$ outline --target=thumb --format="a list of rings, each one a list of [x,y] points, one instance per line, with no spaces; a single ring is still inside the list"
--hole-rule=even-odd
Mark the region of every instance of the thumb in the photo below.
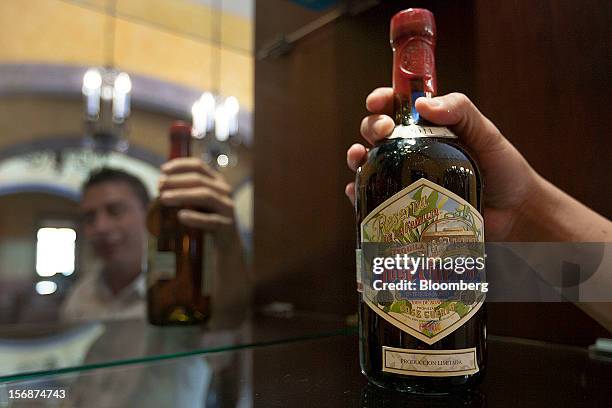
[[[450,94],[433,98],[418,98],[416,102],[416,109],[422,116],[431,122],[438,125],[449,126],[468,148],[478,155],[492,151],[501,148],[504,144],[509,143],[491,121],[487,119],[465,95],[458,93],[452,93]]]

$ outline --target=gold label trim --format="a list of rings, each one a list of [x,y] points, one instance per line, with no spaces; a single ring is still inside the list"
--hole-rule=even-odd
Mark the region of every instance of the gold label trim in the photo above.
[[[450,191],[426,179],[421,178],[395,194],[379,205],[367,215],[360,225],[362,243],[383,241],[382,235],[372,225],[380,214],[393,216],[397,217],[398,210],[404,210],[415,201],[413,194],[419,189],[430,189],[429,197],[435,192],[435,200],[438,214],[435,216],[441,220],[450,220],[466,224],[467,220],[464,215],[458,216],[454,215],[452,209],[445,210],[444,205],[449,202],[453,205],[466,209],[471,217],[470,223],[475,224],[478,231],[475,242],[483,242],[484,230],[482,217],[478,212],[469,202]],[[370,287],[367,266],[362,263],[360,273],[361,273],[363,296],[363,301],[378,315],[399,329],[424,342],[431,345],[449,335],[471,319],[480,309],[484,301],[484,295],[465,313],[450,314],[444,319],[439,320],[440,324],[433,333],[429,334],[420,326],[428,320],[419,316],[413,317],[403,312],[385,310],[385,308],[376,304],[375,296],[376,291]],[[418,244],[429,245],[420,238],[418,240],[409,242],[408,245]],[[444,231],[439,235],[448,236],[452,235],[455,231]],[[430,301],[439,299],[417,298],[416,301]],[[414,215],[408,214],[408,220],[413,219]],[[446,214],[453,214],[450,219]],[[439,300],[440,304],[446,299]],[[465,231],[470,232],[471,228]],[[421,228],[418,224],[417,228]]]
[[[421,178],[393,195],[380,204],[369,213],[363,220],[360,226],[363,241],[364,226],[370,222],[376,215],[399,200],[403,198],[421,186],[424,186],[436,191],[442,192],[453,200],[464,205],[468,206],[473,213],[478,216],[481,224],[483,223],[483,218],[473,205],[472,205],[467,201],[456,194],[424,178]],[[483,229],[483,235],[484,233],[484,227]]]
[[[484,302],[479,302],[470,310],[468,314],[458,320],[433,337],[429,337],[402,322],[398,319],[393,318],[390,314],[382,311],[383,310],[364,296],[363,299],[367,306],[382,318],[396,327],[414,337],[430,345],[435,343],[452,333],[468,321],[478,312]]]

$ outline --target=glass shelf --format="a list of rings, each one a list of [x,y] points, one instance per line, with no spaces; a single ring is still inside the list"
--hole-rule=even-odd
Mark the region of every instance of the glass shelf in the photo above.
[[[591,359],[586,349],[511,338],[493,337],[489,340],[489,361],[485,380],[479,390],[469,394],[440,397],[413,396],[391,392],[369,385],[360,372],[358,358],[358,337],[348,332],[334,335],[279,341],[274,344],[262,344],[197,355],[146,361],[90,370],[61,373],[28,379],[8,381],[0,385],[0,403],[12,407],[33,406],[134,407],[254,407],[320,406],[329,407],[393,407],[400,406],[423,407],[527,407],[556,406],[579,407],[608,406],[609,391],[612,387],[612,364]],[[16,394],[48,390],[63,392],[64,398],[15,399]]]
[[[314,316],[307,314],[297,314],[289,318],[258,315],[252,318],[229,325],[217,325],[213,322],[205,327],[155,327],[142,320],[93,321],[75,325],[60,324],[0,326],[0,383],[34,377],[109,367],[127,364],[133,364],[243,348],[256,345],[267,345],[352,332],[356,330],[346,325],[344,319],[336,316]]]

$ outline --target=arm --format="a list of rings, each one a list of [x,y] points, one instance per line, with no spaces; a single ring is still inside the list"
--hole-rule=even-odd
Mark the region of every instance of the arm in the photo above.
[[[521,210],[521,216],[517,223],[517,238],[527,238],[519,240],[532,241],[569,242],[612,242],[612,223],[608,220],[564,192],[554,185],[538,175],[537,182],[538,200],[526,200]]]

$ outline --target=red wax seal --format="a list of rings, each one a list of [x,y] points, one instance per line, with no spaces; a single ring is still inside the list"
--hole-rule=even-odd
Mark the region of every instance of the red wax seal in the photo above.
[[[434,64],[434,57],[432,47],[426,42],[417,37],[413,37],[405,42],[400,50],[397,50],[399,58],[399,67],[407,74],[414,77],[430,75],[433,71]]]
[[[172,135],[176,135],[180,137],[190,137],[191,135],[191,126],[190,126],[186,123],[182,121],[174,121],[171,125],[170,130],[170,134]]]
[[[399,40],[405,36],[411,37],[416,36],[430,38],[435,41],[436,30],[434,17],[432,13],[426,9],[410,8],[397,13],[393,17],[391,21],[390,35],[392,44]]]
[[[171,126],[169,131],[170,137],[170,149],[168,158],[171,159],[182,157],[189,157],[191,154],[190,148],[191,136],[191,132],[192,128],[186,123],[182,121],[174,121]]]
[[[391,21],[390,33],[391,45],[394,52],[393,75],[393,86],[396,93],[409,95],[412,89],[411,82],[422,80],[422,89],[418,90],[432,95],[436,93],[435,76],[435,61],[434,54],[436,34],[435,21],[432,13],[424,9],[407,9],[396,14]]]

